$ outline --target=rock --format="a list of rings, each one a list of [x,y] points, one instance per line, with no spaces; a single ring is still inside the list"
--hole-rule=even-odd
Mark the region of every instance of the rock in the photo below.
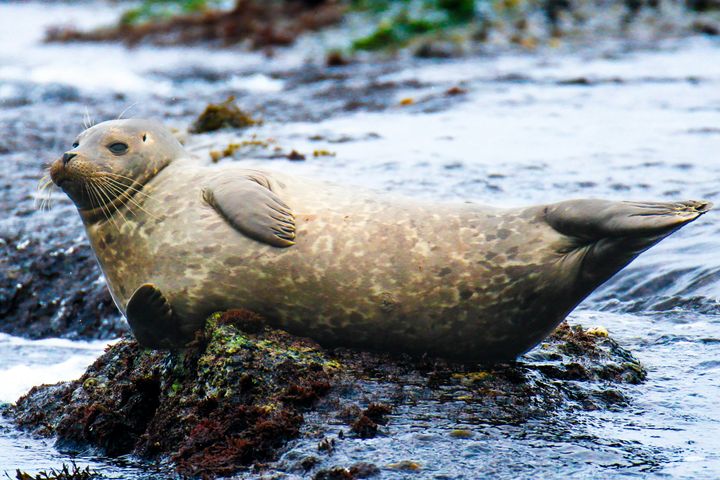
[[[59,245],[45,245],[35,240],[18,238],[9,238],[0,242],[0,316],[3,320],[0,327],[0,331],[33,339],[59,336],[72,339],[87,338],[113,338],[128,332],[128,328],[115,306],[100,273],[93,253],[89,246],[75,242]]]
[[[384,424],[383,435],[393,435],[393,423],[404,401],[414,402],[416,390],[436,406],[466,403],[474,418],[495,424],[520,422],[551,414],[561,408],[585,408],[589,410],[626,403],[621,390],[610,386],[642,381],[646,373],[637,360],[609,337],[588,334],[584,329],[563,324],[543,345],[517,363],[490,366],[464,365],[437,359],[420,359],[344,349],[325,350],[313,342],[267,327],[257,315],[240,309],[212,316],[201,334],[182,352],[144,351],[129,337],[112,346],[76,381],[36,387],[6,411],[19,427],[44,436],[56,436],[59,449],[72,451],[99,450],[110,457],[131,454],[144,459],[170,458],[178,474],[206,478],[231,475],[248,467],[262,472],[289,440],[304,436],[317,445],[317,455],[328,456],[338,443],[373,437]],[[332,467],[305,453],[281,467],[319,478],[367,478],[380,470],[372,464]],[[419,462],[410,461],[384,466],[394,470],[421,470]],[[352,423],[353,436],[346,436],[333,425],[338,419]],[[380,398],[361,410],[355,402],[372,394]],[[469,438],[470,431],[447,430],[452,437]],[[373,379],[374,390],[367,391],[367,379]],[[338,433],[336,438],[326,436],[328,428]],[[410,397],[396,396],[398,386]]]
[[[112,346],[76,381],[35,388],[17,402],[14,412],[18,425],[42,435],[56,435],[59,449],[75,451],[98,449],[108,456],[131,454],[150,459],[168,455],[172,459],[178,472],[184,475],[207,477],[231,474],[244,466],[273,459],[277,449],[298,435],[303,420],[302,409],[326,393],[329,380],[338,367],[312,343],[275,330],[268,330],[258,334],[245,334],[232,322],[240,316],[237,312],[233,316],[217,315],[209,320],[204,333],[183,353],[142,350],[133,339],[127,338]]]

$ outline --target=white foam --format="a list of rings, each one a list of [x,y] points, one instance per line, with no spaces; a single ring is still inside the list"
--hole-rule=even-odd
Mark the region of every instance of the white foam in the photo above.
[[[0,402],[13,402],[35,385],[48,384],[78,378],[85,370],[102,352],[107,345],[115,342],[99,341],[73,341],[57,338],[38,340],[29,340],[5,334],[0,334],[0,398]]]
[[[255,73],[255,74],[244,76],[233,76],[228,83],[230,87],[251,92],[266,93],[271,93],[278,92],[283,90],[284,84],[281,80],[275,79],[260,73]]]
[[[32,340],[6,334],[0,332],[0,348],[6,345],[17,346],[29,346],[52,347],[63,349],[83,350],[87,350],[95,352],[103,350],[107,345],[112,345],[119,340],[106,341],[108,340],[86,341],[77,341],[59,338],[49,338],[36,340]]]
[[[204,48],[142,46],[131,49],[119,44],[97,43],[44,44],[43,39],[45,30],[51,26],[65,25],[82,30],[114,23],[126,6],[111,6],[104,4],[93,4],[91,9],[68,5],[51,5],[29,2],[20,4],[0,4],[0,80],[29,81],[41,84],[56,83],[74,86],[82,91],[108,91],[162,95],[172,95],[173,85],[169,79],[154,73],[184,68],[188,65],[200,65],[207,70],[227,70],[229,66],[236,68],[259,66],[268,62],[264,55],[230,49],[208,50]],[[275,91],[282,88],[282,83],[267,77],[254,75],[249,77],[237,77],[238,88],[254,91]]]
[[[70,380],[79,377],[92,360],[86,356],[73,356],[62,362],[52,365],[17,365],[6,370],[0,370],[0,402],[13,402],[35,385],[50,384],[65,380]]]

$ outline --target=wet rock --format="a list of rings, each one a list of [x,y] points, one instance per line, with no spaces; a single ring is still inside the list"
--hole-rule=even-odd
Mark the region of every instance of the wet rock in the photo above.
[[[331,350],[264,325],[257,315],[239,309],[211,317],[204,331],[184,352],[142,351],[132,339],[125,339],[110,348],[76,381],[34,388],[8,411],[18,426],[44,436],[56,436],[59,448],[74,451],[97,449],[111,456],[132,454],[145,459],[170,458],[180,475],[206,478],[232,474],[248,466],[262,472],[292,438],[312,438],[315,454],[326,457],[342,442],[352,442],[375,436],[381,424],[385,435],[392,435],[395,420],[407,422],[405,404],[416,410],[419,397],[430,401],[434,410],[465,404],[469,416],[482,422],[515,424],[553,414],[559,409],[621,408],[627,401],[622,392],[622,384],[642,381],[646,373],[638,361],[609,337],[589,334],[581,328],[563,324],[543,345],[517,363],[488,366],[459,364],[438,359],[406,357],[338,348]],[[333,467],[308,452],[273,467],[304,472],[317,478],[365,478],[377,474],[377,467],[369,464]],[[383,467],[391,470],[414,471],[423,469],[419,462],[407,460]],[[337,430],[337,420],[351,424],[354,435],[346,436]],[[454,428],[447,433],[458,438],[469,438],[471,432]],[[357,398],[377,398],[361,410],[357,405]],[[338,437],[325,436],[318,444],[317,437],[331,427]]]
[[[395,470],[413,472],[419,471],[422,469],[422,465],[417,462],[409,460],[404,460],[399,462],[398,462],[387,465],[388,468]]]
[[[334,467],[330,469],[321,470],[316,473],[313,478],[315,480],[349,480],[369,478],[374,477],[380,474],[380,469],[374,464],[363,462],[359,462],[348,468],[340,467]]]
[[[710,36],[720,36],[720,23],[712,23],[708,21],[698,20],[692,24],[692,28],[695,32],[703,34]]]
[[[328,52],[325,60],[326,66],[331,67],[336,67],[345,66],[351,63],[351,62],[342,52],[335,50]]]
[[[257,0],[238,0],[230,11],[212,10],[168,16],[142,17],[142,5],[125,13],[115,26],[89,31],[81,31],[74,27],[55,26],[46,31],[46,42],[92,42],[117,40],[132,45],[144,42],[162,45],[179,45],[202,43],[228,45],[246,42],[256,49],[272,46],[291,44],[301,33],[336,24],[342,17],[344,7],[338,2],[331,0],[268,2]]]
[[[3,320],[0,324],[0,331],[29,338],[63,337],[72,339],[83,338],[113,338],[128,331],[127,326],[117,310],[97,267],[95,258],[89,246],[74,242],[69,245],[45,245],[34,239],[8,237],[0,241],[0,316]]]
[[[687,7],[691,10],[699,12],[707,12],[716,11],[720,10],[720,0],[686,0],[685,3]]]
[[[306,157],[305,155],[293,149],[287,156],[288,159],[294,161],[303,161],[307,158]]]
[[[372,438],[376,436],[378,431],[378,425],[368,417],[362,414],[352,425],[351,430],[361,438]]]
[[[445,94],[449,96],[462,95],[466,94],[467,90],[465,88],[458,86],[454,86],[446,90]]]
[[[109,456],[133,454],[143,458],[170,457],[180,474],[205,478],[234,473],[244,466],[273,459],[278,448],[298,435],[303,419],[302,409],[326,393],[337,363],[326,358],[315,344],[278,331],[268,330],[255,334],[246,334],[232,321],[239,318],[241,327],[245,319],[237,313],[230,315],[217,315],[210,319],[204,332],[182,353],[144,351],[131,339],[127,338],[112,346],[76,381],[34,388],[13,407],[17,425],[43,435],[56,435],[58,448],[71,451],[98,450]]]
[[[442,41],[433,39],[423,42],[415,49],[414,54],[416,57],[423,58],[451,58],[460,57],[464,53],[462,47],[455,42],[449,41]]]
[[[372,438],[376,436],[378,432],[378,425],[386,425],[388,420],[386,417],[392,410],[390,406],[378,403],[371,403],[364,411],[360,412],[356,419],[351,425],[351,431],[361,438]]]
[[[341,467],[336,467],[326,470],[322,470],[313,476],[313,480],[352,480],[354,477],[347,468]]]

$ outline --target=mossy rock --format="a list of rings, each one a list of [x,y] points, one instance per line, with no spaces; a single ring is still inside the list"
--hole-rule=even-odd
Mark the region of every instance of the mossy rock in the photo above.
[[[276,450],[298,434],[303,419],[302,410],[327,392],[337,364],[327,359],[315,344],[276,330],[264,330],[258,333],[246,333],[238,327],[253,322],[258,318],[247,312],[230,312],[215,315],[208,320],[204,333],[183,353],[142,350],[133,339],[124,339],[112,346],[76,381],[34,388],[16,404],[15,411],[18,424],[45,436],[56,435],[59,449],[79,451],[91,448],[110,456],[118,456],[131,453],[146,458],[170,457],[181,474],[195,476],[230,475],[244,465],[272,459]]]
[[[474,416],[495,423],[516,423],[568,407],[594,409],[627,401],[615,385],[642,381],[646,373],[638,361],[607,336],[591,335],[581,328],[562,325],[544,344],[518,363],[490,366],[461,364],[427,358],[420,359],[339,348],[327,351],[313,342],[267,327],[259,316],[240,309],[212,316],[201,334],[181,353],[142,350],[133,339],[126,338],[111,346],[78,380],[34,388],[9,410],[19,426],[45,436],[56,436],[59,449],[72,451],[97,450],[109,456],[130,454],[149,459],[168,459],[180,475],[207,478],[230,475],[244,468],[259,468],[276,459],[289,440],[305,435],[313,435],[339,420],[347,426],[347,441],[358,441],[388,432],[403,400],[394,395],[399,385],[406,391],[419,390],[436,405],[464,401]],[[312,422],[303,427],[304,417],[312,409]],[[363,409],[357,399],[368,399]]]

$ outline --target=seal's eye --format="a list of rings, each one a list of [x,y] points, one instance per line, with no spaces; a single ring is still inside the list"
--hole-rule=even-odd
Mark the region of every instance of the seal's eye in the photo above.
[[[128,150],[128,145],[124,143],[120,142],[116,142],[111,144],[107,147],[110,151],[112,153],[116,155],[121,155],[125,154]]]
[[[77,141],[73,143],[72,146],[74,148],[75,148],[79,147],[79,143]]]

